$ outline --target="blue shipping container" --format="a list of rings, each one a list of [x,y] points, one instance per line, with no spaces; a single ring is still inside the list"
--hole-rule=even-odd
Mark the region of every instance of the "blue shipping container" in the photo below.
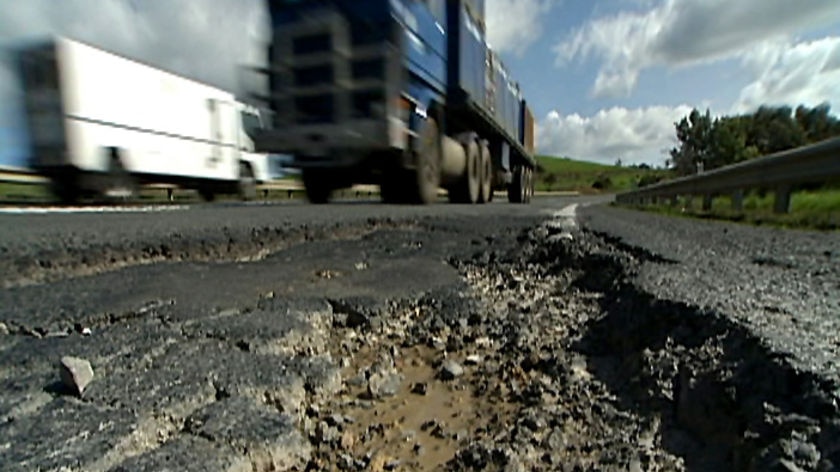
[[[449,37],[448,62],[448,93],[450,100],[459,103],[470,101],[483,106],[485,102],[485,88],[486,54],[487,48],[483,32],[479,23],[468,12],[468,8],[465,3],[449,1],[447,5],[447,33]]]

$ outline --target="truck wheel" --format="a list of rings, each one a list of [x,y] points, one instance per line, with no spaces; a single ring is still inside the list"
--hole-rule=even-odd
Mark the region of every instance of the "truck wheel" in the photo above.
[[[137,185],[133,178],[124,165],[118,149],[114,148],[109,148],[109,164],[107,181],[104,196],[126,200],[130,199],[136,196],[137,192]]]
[[[415,203],[426,204],[433,203],[437,198],[437,193],[440,182],[440,138],[437,124],[434,119],[428,117],[425,121],[418,137],[416,152],[416,166],[413,172],[409,172],[411,195],[411,200]]]
[[[508,201],[511,203],[523,203],[524,185],[524,168],[520,166],[515,166],[513,170],[512,180],[507,189],[508,191]]]
[[[245,162],[239,162],[239,169],[238,193],[241,200],[248,201],[256,199],[257,195],[256,180],[251,165]]]
[[[521,202],[524,203],[529,203],[530,199],[530,191],[529,191],[531,179],[531,169],[523,167],[522,195]]]
[[[383,180],[380,184],[380,193],[384,203],[396,204],[400,204],[404,203],[408,200],[406,188],[407,178],[403,169],[397,168],[393,168],[386,172]]]
[[[493,169],[489,149],[486,143],[482,143],[480,147],[480,180],[478,202],[481,203],[486,203],[492,200],[492,187]]]
[[[527,189],[528,193],[527,202],[530,203],[534,195],[536,178],[534,169],[529,169],[529,174],[528,185]]]
[[[55,177],[51,182],[50,188],[52,192],[62,204],[74,204],[78,202],[81,196],[81,191],[75,180],[69,177]]]
[[[465,149],[466,156],[466,165],[465,171],[459,182],[454,185],[450,190],[449,197],[450,202],[457,203],[477,203],[480,191],[480,175],[481,171],[480,164],[480,152],[477,144],[474,140],[470,140]]]
[[[198,192],[201,198],[206,202],[213,202],[216,198],[216,192],[212,185],[205,185],[198,188]]]
[[[473,142],[470,142],[467,150],[467,165],[466,174],[467,195],[468,203],[477,203],[479,199],[481,174],[481,161],[480,152],[477,143]]]
[[[310,203],[317,204],[323,204],[328,203],[333,190],[332,184],[327,175],[322,172],[312,171],[303,171],[303,180],[306,196]]]
[[[522,197],[522,203],[529,203],[530,199],[530,193],[529,189],[531,180],[531,170],[528,168],[523,168],[523,174]]]

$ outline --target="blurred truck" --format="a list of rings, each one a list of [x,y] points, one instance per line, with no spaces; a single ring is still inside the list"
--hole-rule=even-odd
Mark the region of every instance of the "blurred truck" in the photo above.
[[[484,0],[266,0],[273,28],[266,67],[257,70],[266,76],[266,92],[256,94],[273,111],[271,126],[255,135],[257,150],[286,153],[296,156],[290,165],[300,170],[309,200],[318,203],[328,202],[332,190],[360,183],[380,185],[384,201],[426,203],[436,200],[438,188],[445,188],[452,202],[481,203],[492,200],[494,190],[507,189],[509,202],[528,202],[534,190],[534,118],[515,81],[485,40]]]
[[[58,37],[24,47],[19,56],[30,142],[31,167],[50,178],[54,192],[63,202],[73,202],[84,196],[131,195],[142,184],[171,184],[197,190],[207,201],[222,193],[238,193],[245,198],[256,196],[256,184],[269,177],[268,155],[255,152],[252,134],[263,126],[259,110],[236,100],[233,94],[105,51],[71,39]]]

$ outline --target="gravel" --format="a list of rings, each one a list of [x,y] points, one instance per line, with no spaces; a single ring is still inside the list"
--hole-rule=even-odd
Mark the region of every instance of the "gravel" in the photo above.
[[[599,206],[581,209],[580,222],[589,230],[630,251],[640,263],[633,282],[655,297],[676,301],[707,310],[725,313],[763,339],[773,351],[787,357],[797,368],[837,382],[840,378],[840,288],[840,233],[792,230],[748,226],[739,224],[665,217],[655,214]]]

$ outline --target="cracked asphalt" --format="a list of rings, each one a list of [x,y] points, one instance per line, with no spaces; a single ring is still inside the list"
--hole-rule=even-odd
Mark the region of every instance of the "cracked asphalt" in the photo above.
[[[836,333],[840,246],[836,233],[790,232],[661,217],[601,205],[603,197],[538,198],[533,204],[394,206],[359,201],[317,207],[304,204],[199,205],[158,212],[30,214],[0,214],[0,354],[0,469],[57,471],[448,470],[833,470],[840,462]],[[67,354],[90,361],[95,377],[79,396],[60,381],[57,364]]]

